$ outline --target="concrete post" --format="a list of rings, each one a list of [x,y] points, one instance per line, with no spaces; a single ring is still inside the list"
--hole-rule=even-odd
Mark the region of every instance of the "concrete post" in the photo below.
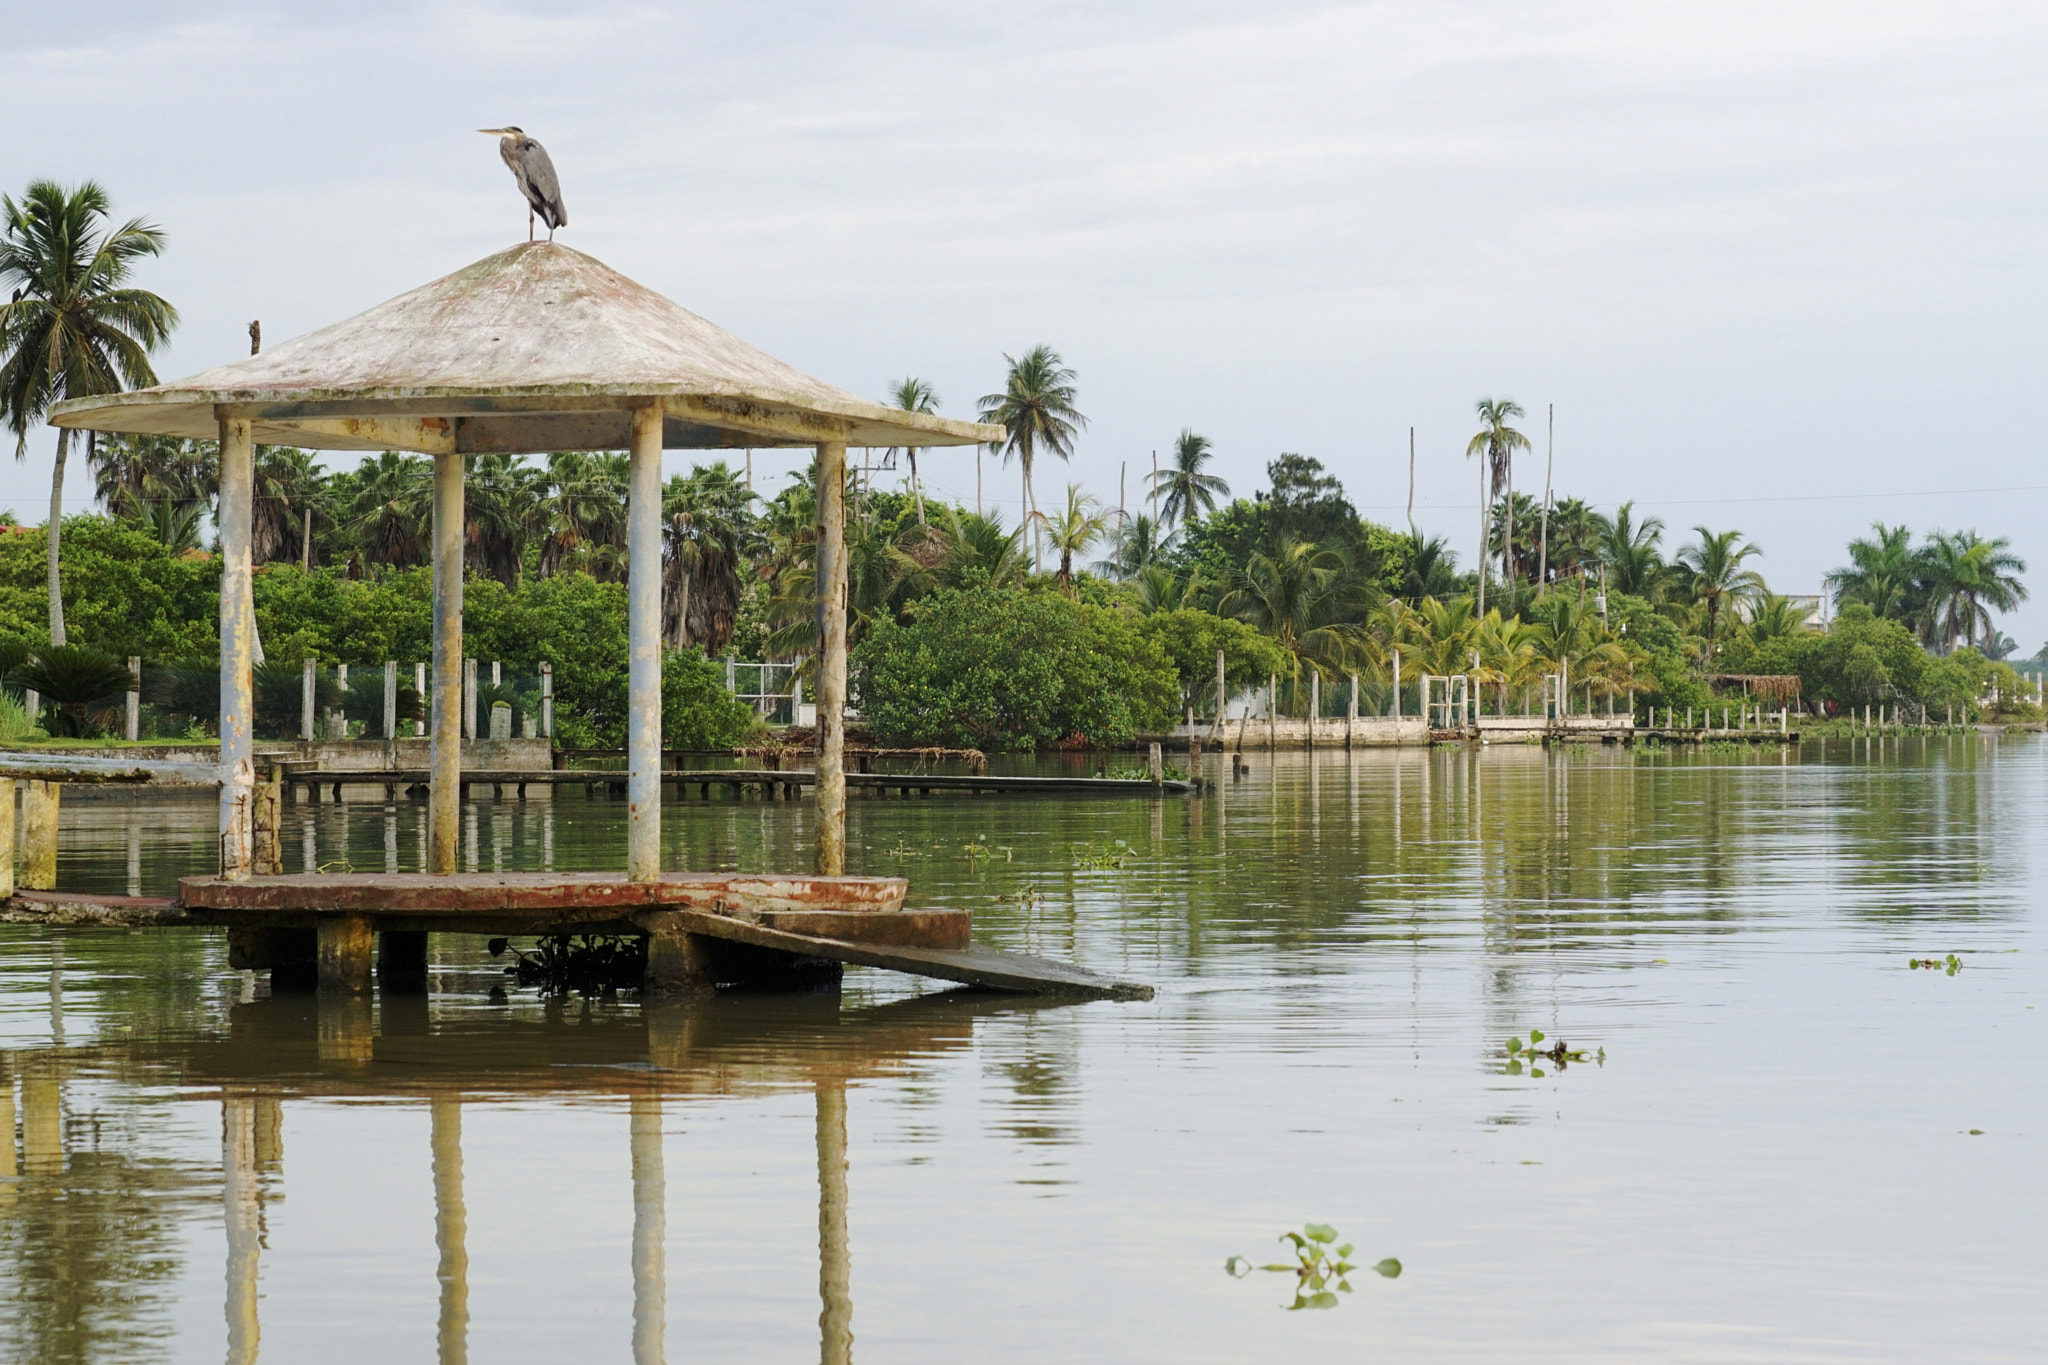
[[[1320,671],[1311,671],[1311,697],[1306,734],[1305,748],[1313,749],[1315,745],[1315,728],[1320,719],[1321,708],[1320,691]]]
[[[248,872],[254,784],[252,710],[254,639],[252,597],[251,520],[253,471],[250,422],[219,409],[219,468],[217,518],[221,565],[219,600],[219,684],[220,788],[218,802],[219,849],[221,876],[243,878]]]
[[[635,1095],[630,1102],[630,1138],[634,1215],[631,1251],[634,1296],[632,1340],[634,1365],[661,1365],[665,1358],[665,1206],[666,1198],[661,1101],[658,1095]]]
[[[1151,781],[1156,785],[1163,782],[1163,756],[1161,743],[1154,742],[1149,745],[1148,764],[1148,775]]]
[[[308,657],[302,665],[300,736],[302,742],[309,743],[316,738],[316,720],[317,660]]]
[[[414,687],[422,702],[423,712],[427,711],[427,703],[430,696],[426,673],[426,666],[424,662],[416,662],[414,666]],[[427,732],[427,719],[414,720],[414,738],[424,736]]]
[[[1389,715],[1397,721],[1401,716],[1401,694],[1402,678],[1401,655],[1399,650],[1395,649],[1392,653],[1391,683],[1389,707]]]
[[[383,736],[388,742],[397,739],[397,708],[398,688],[397,665],[395,661],[386,661],[384,667],[382,730]]]
[[[131,742],[139,740],[139,715],[141,672],[141,659],[137,656],[129,656],[127,663],[132,685],[125,696],[125,738]]]
[[[336,666],[337,686],[343,698],[343,704],[330,711],[329,726],[329,739],[344,740],[349,739],[348,723],[346,715],[346,698],[349,686],[348,677],[348,664],[342,663]]]
[[[467,1296],[466,1211],[464,1199],[460,1097],[439,1094],[430,1101],[432,1166],[436,1216],[437,1276],[440,1286],[437,1337],[439,1365],[467,1365]]]
[[[1212,730],[1212,738],[1220,737],[1227,704],[1225,651],[1219,650],[1217,654],[1216,683],[1216,713],[1215,724]]]
[[[627,872],[629,881],[654,881],[660,872],[662,672],[661,649],[661,602],[662,596],[661,467],[664,409],[657,401],[633,410],[629,476],[628,529],[629,654]]]
[[[1268,750],[1272,751],[1277,749],[1277,674],[1269,675],[1268,714]]]
[[[819,1184],[820,1294],[821,1361],[826,1365],[852,1365],[852,1342],[848,1213],[846,1096],[843,1082],[821,1082],[817,1089],[817,1149]]]
[[[817,447],[816,500],[818,519],[816,552],[818,605],[818,671],[815,797],[817,817],[817,846],[815,870],[819,875],[845,875],[845,786],[843,764],[844,707],[846,696],[846,574],[843,506],[845,446],[841,443],[822,443]]]
[[[1358,716],[1358,696],[1359,676],[1354,671],[1350,676],[1350,688],[1346,722],[1346,746],[1347,750],[1353,746],[1356,723]]]
[[[477,696],[479,683],[477,661],[472,658],[465,658],[462,663],[462,697],[463,701],[462,722],[462,732],[464,740],[474,740],[478,736],[477,721]]]
[[[370,989],[373,965],[374,937],[369,916],[359,913],[343,913],[321,916],[316,927],[318,986],[324,992],[362,994]]]
[[[554,703],[552,662],[544,661],[540,665],[541,709],[541,732],[543,737],[552,738],[554,733],[553,716]]]
[[[434,621],[429,814],[429,871],[438,874],[455,873],[458,853],[463,683],[463,602],[464,456],[450,452],[435,455],[433,518]]]

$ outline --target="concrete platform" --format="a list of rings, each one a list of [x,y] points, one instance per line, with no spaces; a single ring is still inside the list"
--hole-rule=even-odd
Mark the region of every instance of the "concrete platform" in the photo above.
[[[520,935],[579,933],[645,934],[651,940],[646,990],[651,994],[700,992],[729,984],[816,983],[818,964],[856,963],[993,989],[1086,998],[1149,999],[1153,989],[1048,959],[972,945],[970,912],[954,909],[906,909],[903,878],[787,876],[719,873],[669,873],[652,882],[630,882],[620,873],[494,873],[490,874],[319,874],[246,878],[192,877],[181,880],[178,900],[30,891],[0,904],[0,921],[73,927],[224,926],[230,930],[230,960],[236,967],[290,973],[329,991],[359,995],[370,988],[374,967],[387,981],[424,981],[427,932]]]

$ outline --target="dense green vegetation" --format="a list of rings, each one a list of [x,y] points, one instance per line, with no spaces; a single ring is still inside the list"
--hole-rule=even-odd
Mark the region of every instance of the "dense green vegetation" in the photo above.
[[[1317,691],[1334,714],[1357,678],[1365,709],[1417,711],[1419,675],[1467,674],[1487,712],[1532,709],[1548,675],[1569,672],[1573,708],[1702,707],[1729,691],[1790,698],[1816,710],[1903,704],[1968,715],[2015,706],[2023,688],[1992,615],[2024,600],[2023,566],[2003,539],[1877,525],[1828,581],[1843,606],[1826,631],[1813,628],[1810,605],[1769,591],[1762,549],[1733,529],[1700,526],[1667,551],[1664,525],[1625,504],[1608,517],[1569,497],[1539,505],[1513,485],[1523,409],[1507,397],[1480,399],[1468,451],[1487,490],[1482,553],[1464,574],[1445,541],[1362,519],[1337,478],[1312,456],[1282,452],[1267,465],[1268,487],[1233,499],[1201,434],[1183,429],[1132,517],[1070,486],[1042,513],[1034,479],[1043,456],[1068,461],[1085,426],[1074,371],[1042,344],[1014,356],[978,414],[1006,432],[994,449],[1020,466],[1023,526],[925,498],[912,449],[880,457],[909,475],[901,492],[874,487],[870,455],[848,476],[848,609],[854,700],[886,742],[1032,748],[1065,743],[1116,744],[1186,714],[1213,715],[1219,651],[1230,690],[1300,714]],[[30,668],[43,670],[50,725],[82,733],[104,723],[99,687],[129,655],[146,659],[151,726],[178,731],[212,724],[218,566],[204,547],[219,480],[212,443],[109,434],[86,448],[101,514],[0,534],[0,674],[18,696]],[[473,456],[465,501],[466,652],[529,677],[542,659],[555,668],[557,735],[570,744],[618,744],[624,734],[624,455]],[[304,450],[258,447],[252,532],[257,621],[269,667],[258,674],[258,722],[283,726],[299,661],[410,665],[428,654],[430,463],[390,451],[331,474]],[[726,744],[747,733],[751,714],[723,694],[711,655],[809,661],[815,644],[814,499],[808,475],[765,500],[722,461],[670,480],[664,492],[663,634],[670,661],[665,728],[674,744]],[[5,207],[0,240],[0,410],[20,437],[58,400],[150,381],[148,355],[177,323],[175,310],[128,279],[135,264],[162,251],[163,233],[141,220],[109,227],[105,192],[39,182]],[[924,413],[942,406],[929,384],[912,376],[894,385],[891,402]],[[353,689],[333,703],[351,715],[382,703]],[[502,700],[527,710],[531,691],[508,681]]]

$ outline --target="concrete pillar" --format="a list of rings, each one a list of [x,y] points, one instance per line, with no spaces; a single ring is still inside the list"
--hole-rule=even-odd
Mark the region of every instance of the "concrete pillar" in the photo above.
[[[382,719],[382,735],[388,742],[398,738],[397,702],[398,698],[398,684],[397,665],[395,661],[386,661],[384,665],[384,677]]]
[[[225,1316],[228,1336],[226,1359],[233,1365],[253,1365],[259,1359],[258,1268],[262,1239],[259,1175],[257,1169],[253,1104],[248,1097],[224,1096],[222,1100],[223,1196],[227,1251]]]
[[[1161,743],[1154,742],[1149,745],[1148,764],[1148,775],[1155,785],[1163,782],[1163,756]]]
[[[358,913],[342,913],[322,916],[317,925],[318,986],[322,991],[359,994],[369,991],[373,964],[373,933],[369,916]]]
[[[456,452],[435,455],[433,541],[434,620],[429,815],[430,844],[429,871],[447,875],[456,871],[459,827],[462,703],[463,589],[464,457]]]
[[[1401,695],[1402,675],[1400,650],[1396,649],[1392,651],[1391,687],[1388,714],[1397,721],[1401,716]]]
[[[1277,743],[1277,674],[1269,675],[1269,689],[1267,705],[1268,717],[1268,751],[1276,750]]]
[[[461,1137],[461,1101],[458,1095],[437,1095],[430,1101],[432,1166],[435,1197],[435,1234],[438,1257],[439,1307],[437,1334],[439,1365],[466,1365],[468,1325],[466,1228]]]
[[[127,662],[132,685],[125,695],[125,717],[124,736],[131,742],[139,739],[139,716],[141,673],[141,660],[139,656],[130,656]]]
[[[1350,674],[1350,687],[1346,721],[1346,749],[1353,747],[1355,726],[1358,716],[1358,674],[1354,672]]]
[[[302,664],[300,737],[302,742],[309,743],[316,738],[317,660],[308,657]]]
[[[417,661],[414,666],[414,684],[416,692],[421,699],[424,711],[430,694],[426,672],[426,663]],[[413,734],[415,738],[423,736],[427,733],[427,719],[420,719],[413,722],[414,727]]]
[[[662,917],[650,916],[646,925],[649,933],[647,961],[643,991],[652,996],[703,994],[716,990],[707,942],[700,937],[666,926]]]
[[[1211,737],[1221,737],[1227,703],[1226,676],[1226,660],[1224,650],[1219,650],[1217,654],[1216,679],[1216,718]]]
[[[821,1082],[817,1089],[816,1135],[819,1184],[820,1298],[821,1361],[826,1365],[851,1365],[853,1339],[848,1226],[847,1141],[846,1097],[843,1082]]]
[[[662,672],[661,643],[662,555],[661,508],[661,466],[664,408],[657,402],[633,410],[629,475],[628,528],[629,656],[627,874],[631,881],[654,881],[660,873]]]
[[[252,449],[250,422],[218,407],[219,463],[217,518],[221,565],[219,597],[219,636],[221,643],[219,670],[219,744],[221,784],[218,801],[220,875],[238,879],[248,874],[254,784],[252,710],[254,640],[251,559]]]
[[[471,657],[462,662],[462,732],[464,740],[473,740],[478,737],[477,716],[477,695],[479,688],[477,661]]]
[[[21,784],[21,857],[18,887],[27,890],[55,889],[61,792],[60,783],[25,779]]]
[[[634,1209],[632,1264],[634,1291],[633,1326],[633,1365],[661,1365],[665,1358],[665,1211],[666,1193],[662,1137],[662,1108],[658,1095],[636,1095],[630,1102],[630,1138]]]
[[[1306,733],[1305,748],[1314,749],[1316,728],[1321,716],[1320,675],[1319,670],[1311,670],[1311,696]]]
[[[815,795],[817,830],[815,870],[818,875],[836,876],[845,874],[845,786],[843,754],[847,659],[846,606],[847,577],[844,542],[844,443],[819,443],[816,452],[817,506],[816,579],[818,623],[818,666]]]
[[[554,697],[553,690],[553,672],[551,662],[544,661],[540,664],[541,714],[541,735],[552,739],[554,733],[553,718]]]

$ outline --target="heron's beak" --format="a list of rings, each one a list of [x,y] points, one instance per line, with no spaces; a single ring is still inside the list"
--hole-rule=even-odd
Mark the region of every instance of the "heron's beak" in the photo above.
[[[500,128],[489,128],[477,130],[481,133],[494,136],[501,136],[505,134],[507,130]]]

